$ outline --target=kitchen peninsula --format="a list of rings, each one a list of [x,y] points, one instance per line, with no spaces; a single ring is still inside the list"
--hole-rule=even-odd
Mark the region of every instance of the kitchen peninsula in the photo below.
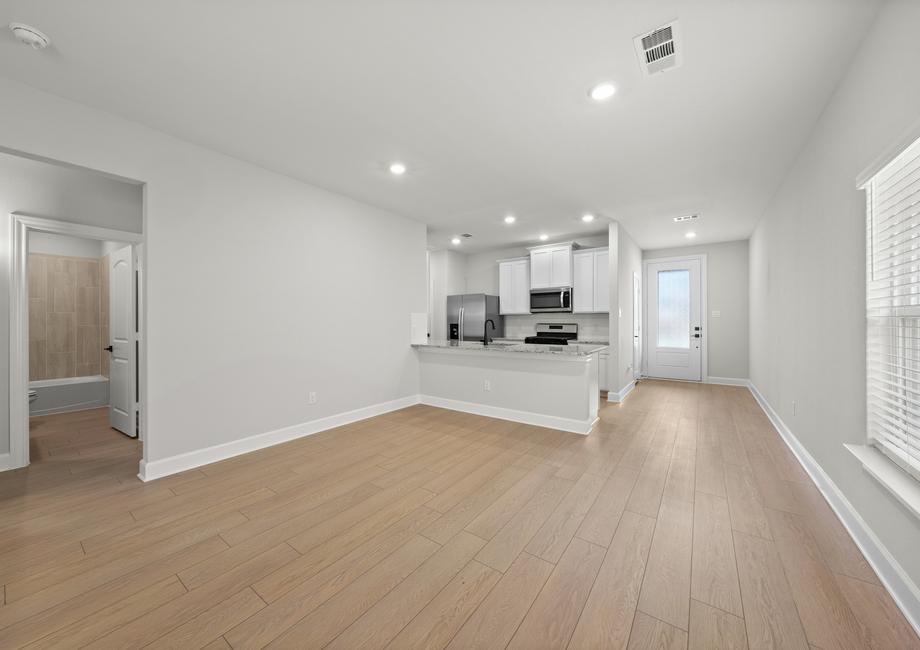
[[[599,406],[598,355],[608,346],[583,344],[555,345],[512,343],[481,343],[466,341],[431,340],[427,343],[413,345],[419,357],[421,402],[429,405],[588,435],[596,421]]]

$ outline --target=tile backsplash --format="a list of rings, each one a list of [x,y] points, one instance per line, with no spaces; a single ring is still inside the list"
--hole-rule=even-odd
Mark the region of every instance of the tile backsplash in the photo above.
[[[578,323],[578,338],[585,340],[609,340],[609,314],[578,314],[556,313],[545,313],[543,314],[519,315],[509,315],[504,317],[506,338],[522,339],[535,334],[535,327],[537,323]]]

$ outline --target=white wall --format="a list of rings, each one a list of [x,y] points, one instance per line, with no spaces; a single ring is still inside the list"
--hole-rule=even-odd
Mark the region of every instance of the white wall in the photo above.
[[[9,340],[9,243],[8,214],[14,212],[141,233],[142,223],[142,187],[81,169],[51,164],[0,152],[0,218],[3,222],[0,232],[0,300],[4,316],[0,320],[0,415],[0,455],[9,452],[9,371],[8,362]],[[34,251],[58,254],[78,254],[86,251],[85,246],[94,246],[98,256],[98,242],[88,243],[84,239],[80,249],[72,242],[52,240],[53,235],[32,234],[29,247]],[[7,94],[0,89],[0,133],[15,131],[17,126],[6,113]],[[0,146],[8,144],[6,138],[0,138]]]
[[[147,356],[147,460],[156,460],[418,393],[418,366],[409,344],[409,314],[426,310],[424,225],[176,139],[170,136],[7,80],[0,80],[0,146],[145,181]],[[0,348],[0,376],[7,377],[7,335],[5,320]],[[0,258],[8,258],[8,228],[0,229]],[[8,305],[8,279],[4,265],[0,301]],[[318,392],[318,404],[307,405],[307,392]]]
[[[123,242],[111,241],[104,241],[100,243],[101,253],[102,257],[108,255],[115,251],[123,248],[127,245]]]
[[[620,233],[622,228],[618,222],[611,222],[608,226],[607,240],[609,264],[609,275],[608,279],[609,289],[609,305],[619,305],[620,301],[619,274]],[[620,376],[620,356],[619,351],[620,321],[617,310],[613,310],[608,315],[609,340],[615,343],[609,347],[607,374],[608,380],[608,400],[614,397],[621,387],[616,385]]]
[[[617,340],[615,345],[617,352],[616,357],[616,373],[610,383],[610,390],[620,391],[628,386],[634,379],[635,375],[633,367],[633,308],[634,274],[638,273],[641,279],[642,269],[642,251],[624,228],[620,224],[618,238],[617,274],[619,310],[610,314],[611,319],[617,318]],[[611,341],[611,347],[615,346]]]
[[[28,245],[29,253],[65,256],[70,257],[98,258],[102,257],[102,241],[39,232],[29,232],[28,239]]]
[[[795,163],[766,212],[750,241],[750,371],[752,382],[852,504],[916,585],[920,580],[920,523],[874,480],[844,448],[843,443],[864,443],[866,434],[865,305],[865,198],[855,187],[856,177],[892,144],[902,139],[920,117],[920,84],[916,83],[920,44],[915,32],[920,24],[920,3],[889,2],[883,9]]]
[[[708,354],[708,376],[718,378],[747,379],[749,375],[749,244],[747,240],[647,251],[643,252],[643,259],[651,259],[703,254],[707,255],[708,301],[708,335],[706,339]],[[712,311],[720,312],[720,316],[713,318]]]

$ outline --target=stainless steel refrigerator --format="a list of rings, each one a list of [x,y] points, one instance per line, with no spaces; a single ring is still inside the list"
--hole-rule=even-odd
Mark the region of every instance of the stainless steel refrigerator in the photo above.
[[[499,297],[484,294],[448,295],[447,302],[447,338],[452,340],[481,341],[488,332],[488,337],[499,338],[504,336],[504,329],[503,318],[499,312]],[[486,320],[491,320],[494,324],[494,332],[491,326],[486,325]]]

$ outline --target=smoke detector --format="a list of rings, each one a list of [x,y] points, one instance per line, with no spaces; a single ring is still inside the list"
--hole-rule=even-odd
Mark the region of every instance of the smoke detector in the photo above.
[[[21,42],[32,47],[34,49],[38,50],[46,48],[50,43],[50,38],[40,31],[28,25],[13,22],[9,24],[9,28],[17,39]]]
[[[634,41],[641,68],[645,76],[652,76],[671,69],[678,67],[682,64],[682,54],[679,36],[679,26],[676,20],[648,33],[635,37]]]

